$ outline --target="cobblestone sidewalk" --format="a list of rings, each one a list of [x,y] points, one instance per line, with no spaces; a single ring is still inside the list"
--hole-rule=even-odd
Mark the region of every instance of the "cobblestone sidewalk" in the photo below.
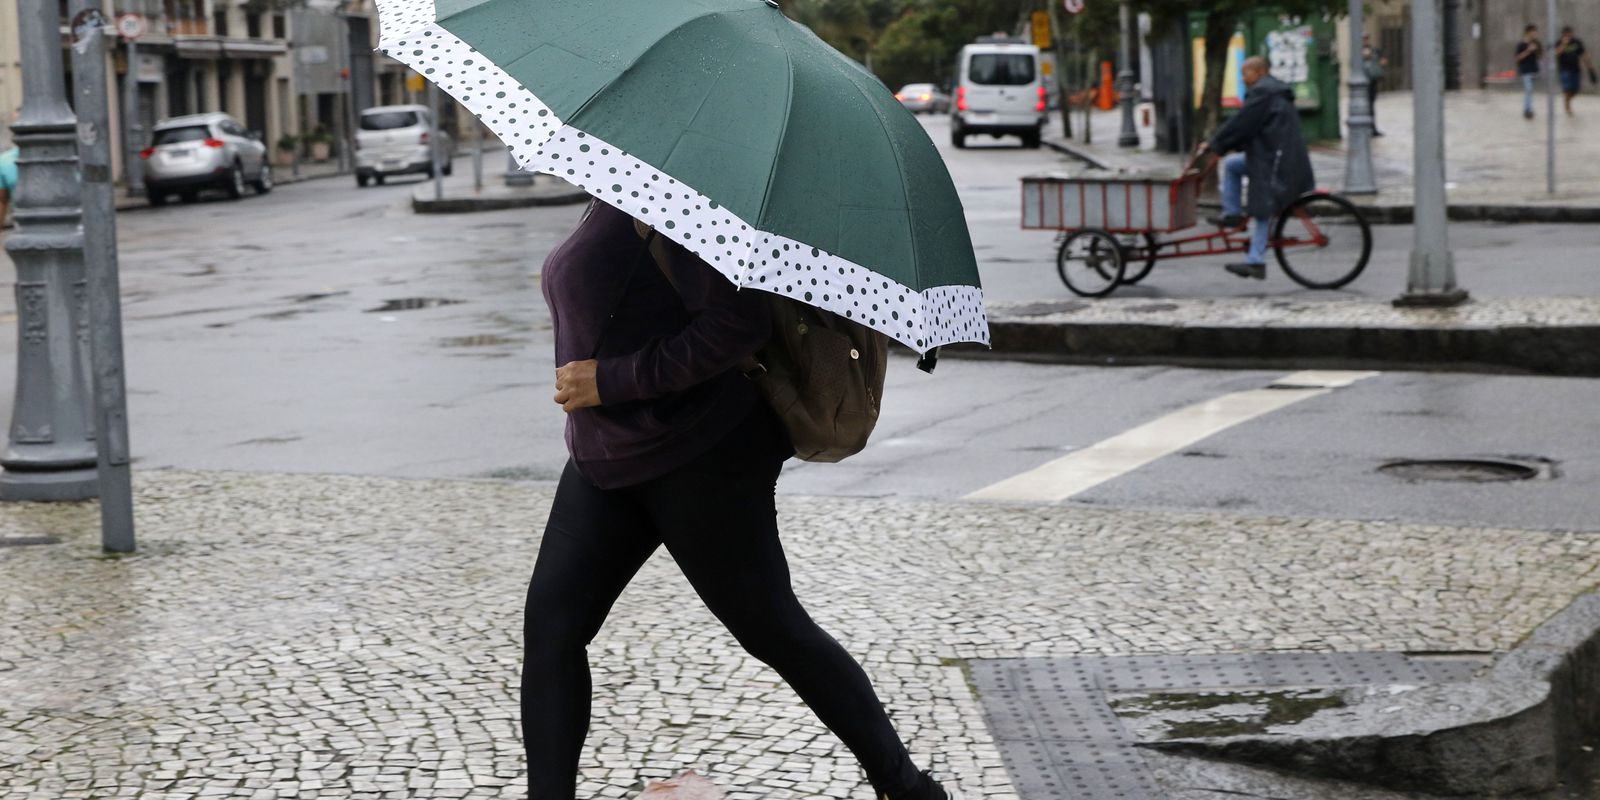
[[[522,596],[551,494],[548,486],[497,482],[415,481],[328,476],[154,472],[137,476],[142,550],[122,559],[100,554],[93,506],[0,505],[0,537],[58,535],[61,544],[0,548],[0,796],[3,800],[83,798],[515,798],[523,795],[515,710]],[[1016,798],[961,665],[964,659],[1050,655],[1215,653],[1269,650],[1490,650],[1506,648],[1598,579],[1600,535],[1048,507],[784,497],[780,506],[798,592],[821,622],[864,662],[917,757],[978,797]],[[628,797],[650,779],[694,766],[743,800],[870,796],[852,759],[768,669],[744,654],[696,600],[665,554],[656,556],[624,595],[594,646],[595,718],[582,766],[581,797]]]

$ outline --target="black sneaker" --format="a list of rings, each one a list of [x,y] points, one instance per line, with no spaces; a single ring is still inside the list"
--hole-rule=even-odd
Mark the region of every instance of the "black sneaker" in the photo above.
[[[1266,269],[1265,264],[1257,263],[1243,262],[1227,264],[1225,268],[1228,272],[1237,276],[1245,278],[1251,278],[1262,280],[1266,277]]]
[[[913,789],[898,797],[893,798],[887,794],[881,795],[880,800],[962,800],[962,796],[958,792],[944,788],[932,778],[930,771],[922,771],[919,776],[918,783]]]
[[[1244,226],[1246,219],[1243,215],[1235,214],[1225,214],[1221,215],[1214,215],[1207,218],[1210,223],[1221,228],[1238,228]]]

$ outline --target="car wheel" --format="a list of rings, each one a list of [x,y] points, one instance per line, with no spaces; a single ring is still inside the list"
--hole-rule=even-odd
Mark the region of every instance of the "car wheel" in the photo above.
[[[453,163],[446,161],[442,169],[443,175],[448,177],[453,174]]]
[[[1042,136],[1040,130],[1036,130],[1022,135],[1023,147],[1031,149],[1037,149],[1041,147]]]
[[[374,182],[379,186],[385,185],[386,181],[386,176],[379,174],[373,177]]]
[[[227,181],[223,187],[229,198],[238,199],[244,195],[245,181],[242,168],[239,163],[235,162],[230,169],[227,177]]]
[[[164,192],[152,192],[147,189],[147,200],[149,205],[155,207],[166,205],[168,197]]]
[[[271,165],[263,163],[257,178],[253,183],[253,187],[257,194],[266,194],[270,192],[274,186]]]
[[[954,146],[959,149],[962,149],[966,147],[966,134],[959,130],[952,130],[951,139]]]
[[[190,190],[179,193],[180,198],[183,203],[192,203],[196,201],[198,195],[196,191]]]
[[[356,181],[358,188],[364,188],[368,186],[370,178],[368,175],[358,173],[356,176]],[[379,181],[381,185],[381,179]]]

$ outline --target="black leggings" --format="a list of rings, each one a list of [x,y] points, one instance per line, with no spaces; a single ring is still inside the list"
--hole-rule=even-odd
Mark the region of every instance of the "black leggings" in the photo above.
[[[587,482],[569,462],[562,475],[529,587],[525,616],[525,649],[521,707],[530,800],[573,800],[579,757],[589,724],[591,684],[586,650],[622,590],[659,544],[664,544],[701,599],[752,656],[774,668],[858,759],[878,793],[897,796],[916,785],[919,775],[860,665],[810,618],[793,593],[777,527],[774,496],[776,478],[788,450],[776,418],[761,403],[748,419],[708,453],[668,475],[626,488],[604,491]]]

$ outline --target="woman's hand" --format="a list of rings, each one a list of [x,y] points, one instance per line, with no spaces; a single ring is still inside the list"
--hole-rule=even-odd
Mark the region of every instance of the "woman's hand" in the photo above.
[[[553,401],[562,406],[563,410],[570,413],[578,409],[597,406],[601,404],[596,380],[597,360],[589,360],[570,362],[556,370],[556,393]]]

